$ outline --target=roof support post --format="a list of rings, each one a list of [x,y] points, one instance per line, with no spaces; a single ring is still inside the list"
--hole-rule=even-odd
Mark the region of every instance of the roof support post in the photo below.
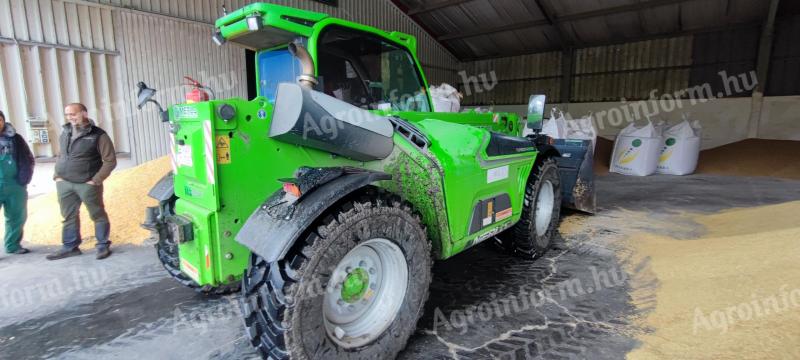
[[[751,113],[749,121],[748,137],[753,138],[757,138],[762,114],[764,98],[764,93],[766,89],[773,42],[775,21],[776,16],[780,0],[771,0],[766,20],[763,26],[760,39],[757,59],[756,72],[758,83],[752,94],[752,102]]]

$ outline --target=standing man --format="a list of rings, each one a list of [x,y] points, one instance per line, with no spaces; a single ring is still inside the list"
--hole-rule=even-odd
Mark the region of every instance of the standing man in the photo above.
[[[60,153],[56,162],[54,178],[56,182],[58,198],[63,219],[62,237],[63,247],[58,251],[47,256],[47,260],[56,260],[82,254],[79,248],[81,241],[79,211],[81,203],[85,204],[95,227],[97,259],[104,259],[111,255],[109,238],[110,226],[108,216],[104,208],[102,184],[116,166],[115,150],[109,136],[88,118],[87,108],[83,104],[74,103],[66,106],[65,116],[68,123],[63,126],[63,130],[59,139]]]
[[[4,242],[6,254],[25,254],[30,251],[20,246],[23,235],[23,230],[27,215],[27,191],[26,187],[31,181],[34,165],[34,157],[28,145],[11,124],[6,122],[5,114],[0,110],[0,207],[4,208],[5,218],[5,231]]]

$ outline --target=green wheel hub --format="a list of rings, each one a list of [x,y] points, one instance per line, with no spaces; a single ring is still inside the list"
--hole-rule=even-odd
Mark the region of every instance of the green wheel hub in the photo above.
[[[368,290],[369,286],[369,274],[364,268],[357,268],[349,273],[342,284],[341,297],[347,303],[354,303],[360,300]]]

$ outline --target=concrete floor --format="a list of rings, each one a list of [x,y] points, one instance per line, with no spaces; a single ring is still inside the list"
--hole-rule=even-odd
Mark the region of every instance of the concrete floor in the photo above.
[[[595,216],[567,213],[563,216],[581,221],[581,228],[560,239],[558,246],[538,261],[526,261],[500,253],[487,242],[449,260],[436,263],[427,310],[400,359],[488,358],[619,359],[638,345],[633,335],[649,329],[638,329],[634,319],[648,310],[648,303],[631,304],[632,283],[638,288],[659,286],[647,263],[631,263],[619,243],[637,228],[688,238],[704,231],[698,224],[678,224],[662,221],[669,214],[688,211],[708,213],[735,207],[763,205],[800,200],[800,182],[763,178],[741,178],[714,176],[654,177],[641,178],[610,175],[597,180],[600,210]],[[162,271],[151,247],[118,247],[113,258],[99,263],[90,254],[53,263],[43,260],[48,248],[34,248],[35,254],[23,256],[0,256],[0,359],[141,359],[143,355],[168,359],[236,359],[256,357],[243,335],[236,296],[206,298],[178,285]],[[626,217],[629,211],[646,212],[646,219]],[[519,301],[522,296],[538,293],[533,303]]]

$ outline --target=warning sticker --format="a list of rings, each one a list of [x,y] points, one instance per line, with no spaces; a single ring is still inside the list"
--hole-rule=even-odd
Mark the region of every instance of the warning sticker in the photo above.
[[[192,167],[193,165],[192,150],[190,146],[184,145],[178,145],[176,151],[175,159],[178,166]]]
[[[227,164],[231,163],[230,144],[230,138],[226,135],[220,135],[216,137],[216,144],[217,164]]]

